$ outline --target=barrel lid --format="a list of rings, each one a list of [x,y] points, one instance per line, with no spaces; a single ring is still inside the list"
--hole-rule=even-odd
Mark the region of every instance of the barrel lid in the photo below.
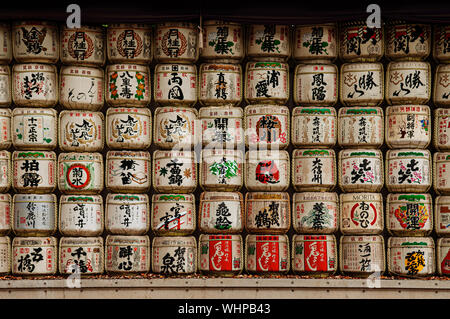
[[[430,113],[430,107],[426,105],[391,105],[386,108],[386,114],[388,115],[396,113],[407,115],[414,113],[415,114],[424,114],[429,115]],[[407,107],[407,112],[401,109],[406,109]]]
[[[387,203],[398,202],[420,202],[431,203],[432,198],[430,194],[426,193],[421,194],[413,193],[409,193],[399,194],[389,193],[387,197]]]
[[[14,203],[21,202],[31,202],[29,201],[36,202],[52,202],[56,203],[57,199],[56,195],[54,194],[14,194],[13,197],[13,201]]]
[[[381,150],[377,149],[345,149],[347,150],[342,150],[338,153],[340,158],[361,157],[373,157],[382,158],[382,154]]]
[[[339,108],[339,116],[348,115],[352,115],[359,116],[357,115],[368,116],[375,115],[380,117],[383,118],[383,110],[381,107],[373,106],[368,106],[370,107],[364,106],[353,106],[349,107],[343,107]]]
[[[382,201],[383,199],[383,194],[379,193],[371,193],[363,192],[361,193],[342,193],[338,196],[340,196],[340,201],[341,203],[345,202],[362,201],[360,200],[369,201]]]
[[[126,203],[136,202],[140,203],[143,202],[148,203],[149,199],[147,194],[139,194],[119,193],[108,193],[106,197],[106,203],[119,203],[128,202]]]
[[[13,65],[13,72],[33,72],[37,70],[41,72],[51,72],[56,74],[57,69],[56,65],[50,64],[39,63],[35,63],[29,62],[31,63],[18,63]]]
[[[158,237],[154,237],[152,245],[155,249],[155,247],[168,247],[187,246],[196,248],[197,244],[196,240],[194,236],[162,236]]]
[[[288,192],[247,192],[245,196],[246,203],[249,200],[272,200],[270,201],[276,200],[285,201],[289,201],[290,197]]]
[[[311,115],[318,116],[316,115],[332,116],[336,116],[336,110],[334,107],[316,106],[308,107],[302,106],[298,106],[293,108],[292,113],[295,116],[306,116]]]
[[[38,160],[46,159],[50,159],[51,160],[56,159],[56,153],[52,151],[14,151],[13,154],[13,159],[15,160],[26,159],[30,158]]]
[[[63,161],[101,161],[102,163],[103,158],[102,154],[97,152],[88,153],[70,152],[68,153],[60,153],[58,157],[58,162]]]
[[[168,113],[179,112],[192,113],[196,116],[198,115],[198,111],[194,108],[193,107],[175,106],[165,106],[163,107],[158,107],[156,108],[154,113],[155,117],[161,113]]]
[[[101,237],[61,237],[59,243],[60,247],[64,246],[65,245],[69,246],[74,245],[90,245],[97,246],[99,245],[103,247],[103,238]]]
[[[243,109],[239,107],[232,107],[212,106],[209,106],[205,107],[201,107],[199,110],[199,119],[210,118],[224,117],[231,118],[243,118]],[[210,115],[212,111],[216,115]]]
[[[56,249],[57,240],[56,238],[51,236],[49,237],[21,237],[17,236],[13,238],[12,245],[13,247],[18,246],[37,246],[55,247]]]
[[[173,72],[172,70],[169,71],[162,68],[167,67],[177,66],[181,68],[186,68],[188,72],[197,72],[197,66],[194,64],[173,63],[172,63],[160,63],[155,66],[155,73],[164,72],[164,73]],[[180,73],[184,73],[186,71],[177,71]]]
[[[293,201],[294,203],[298,202],[309,201],[331,201],[337,203],[338,201],[338,194],[334,192],[303,192],[299,193],[294,193],[293,196]]]
[[[246,152],[245,157],[246,161],[249,160],[272,159],[273,160],[289,160],[289,154],[287,151],[283,150],[252,150]]]
[[[243,202],[243,197],[242,193],[238,192],[223,192],[205,191],[200,194],[200,201],[239,201]]]
[[[112,72],[115,71],[123,71],[125,70],[130,71],[128,70],[151,73],[149,68],[148,65],[132,64],[122,63],[119,63],[115,64],[108,64],[106,68],[106,73]]]
[[[60,197],[60,203],[77,203],[81,202],[85,204],[102,204],[103,202],[103,197],[100,195],[77,195],[73,194],[69,195],[63,193]]]
[[[116,151],[108,151],[106,155],[106,160],[116,159],[131,158],[145,160],[150,160],[151,154],[150,156],[150,152],[146,151],[134,151],[118,150]]]
[[[341,243],[350,244],[354,243],[355,244],[363,242],[364,243],[384,243],[384,237],[381,235],[343,235],[345,236],[341,236]]]
[[[129,245],[127,244],[134,245],[140,245],[142,244],[147,245],[149,242],[149,236],[147,235],[136,236],[128,235],[107,235],[106,240],[106,245]]]
[[[104,74],[104,72],[102,68],[95,67],[79,66],[71,66],[67,65],[65,66],[61,66],[60,73],[61,75],[68,76],[68,75],[73,76],[90,76],[90,77],[94,76],[101,77],[103,80]]]
[[[289,109],[288,107],[283,105],[263,104],[251,104],[244,107],[245,116],[260,115],[258,114],[252,114],[251,111],[266,112],[266,113],[289,116]]]
[[[336,65],[334,64],[317,63],[315,64],[301,64],[303,63],[296,65],[295,71],[295,75],[297,75],[303,73],[322,73],[327,72],[338,73],[338,69]]]
[[[226,71],[233,72],[241,72],[242,68],[240,64],[224,63],[214,63],[210,62],[212,63],[204,63],[200,64],[200,72],[211,71],[221,71],[228,72]]]
[[[388,242],[388,247],[391,248],[433,248],[434,250],[434,241],[432,237],[389,237]]]
[[[332,149],[316,149],[312,148],[310,149],[295,149],[293,153],[293,159],[297,158],[318,157],[331,157],[335,158],[335,151]]]
[[[116,114],[133,114],[140,115],[151,116],[151,111],[149,108],[145,107],[128,107],[122,106],[124,107],[109,107],[106,112],[106,117]]]
[[[22,115],[32,114],[33,115],[47,115],[55,117],[59,114],[58,113],[55,109],[51,108],[14,108],[12,111],[12,117]]]
[[[153,194],[152,197],[152,203],[159,202],[190,202],[194,203],[195,199],[195,198],[194,194]]]

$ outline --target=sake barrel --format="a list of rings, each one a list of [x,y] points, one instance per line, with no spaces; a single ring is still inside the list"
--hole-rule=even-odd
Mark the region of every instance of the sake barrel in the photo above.
[[[236,192],[202,192],[200,195],[199,211],[198,216],[198,228],[200,232],[212,234],[219,233],[241,233],[244,227],[244,201],[242,193]]]
[[[339,214],[340,218],[340,232],[345,235],[369,235],[373,234],[377,235],[382,233],[384,229],[384,220],[383,197],[382,193],[348,193],[346,194],[340,194],[340,210]]]
[[[387,254],[388,270],[391,275],[410,277],[425,277],[434,275],[436,270],[435,251],[434,241],[432,237],[390,237],[388,240]]]
[[[12,274],[21,276],[36,275],[55,275],[57,272],[58,254],[57,239],[54,237],[15,237],[12,241]]]
[[[400,148],[404,147],[411,148],[425,148],[431,143],[431,113],[430,108],[426,105],[395,105],[386,107],[386,121],[385,125],[386,133],[386,144],[391,148]]]
[[[0,49],[0,63],[3,64],[10,64],[12,60],[13,54],[12,40],[11,29],[11,24],[9,23],[0,23],[0,44],[1,42]]]
[[[286,191],[290,183],[290,161],[288,151],[276,151],[272,150],[262,151],[251,151],[247,151],[245,155],[244,176],[244,184],[248,191]]]
[[[196,272],[198,267],[197,264],[197,242],[194,236],[183,236],[169,237],[165,236],[163,237],[154,237],[152,244],[152,272],[154,273],[166,275],[179,275],[192,274]]]
[[[0,107],[9,107],[11,104],[12,100],[11,83],[12,83],[10,66],[6,64],[2,65],[0,65]],[[0,26],[0,42],[2,37],[1,28],[1,23]],[[1,56],[0,54],[0,58],[1,60]]]
[[[380,192],[384,184],[383,153],[377,149],[347,149],[339,152],[338,166],[339,168],[338,182],[342,191],[347,192]]]
[[[149,191],[151,186],[151,157],[149,152],[145,151],[108,151],[106,157],[106,164],[105,185],[107,189],[113,192],[136,193],[144,193]]]
[[[338,124],[336,113],[336,109],[332,107],[306,107],[298,106],[293,108],[291,124],[292,128],[291,135],[291,141],[294,147],[305,147],[326,148],[333,147],[336,143],[336,135]]]
[[[11,126],[12,143],[15,149],[28,150],[54,150],[58,144],[58,131],[57,127],[58,121],[58,112],[52,108],[21,108],[20,107],[12,109],[11,120]],[[2,124],[6,124],[4,120]]]
[[[401,192],[405,193],[409,192],[418,193],[422,193],[426,192],[431,188],[432,178],[432,162],[430,150],[400,149],[397,150],[388,150],[386,154],[386,187],[389,192]]]
[[[306,275],[316,277],[327,277],[336,273],[338,267],[337,248],[336,239],[334,235],[299,235],[297,234],[292,236],[292,269],[294,273],[301,275]]]
[[[431,86],[431,71],[429,62],[415,61],[404,61],[402,62],[390,62],[387,67],[386,76],[386,88],[385,97],[386,101],[389,105],[402,104],[426,104],[430,99],[432,87]]]
[[[339,199],[337,193],[325,192],[304,192],[300,193],[294,193],[292,203],[292,215],[293,227],[296,233],[301,234],[332,234],[337,232],[339,225],[339,220],[338,216],[339,212]]]
[[[57,69],[55,65],[35,63],[28,63],[24,64],[15,64],[12,68],[13,77],[12,80],[12,99],[15,105],[21,107],[55,107],[58,101],[58,91],[59,91],[57,75]]]
[[[104,212],[103,197],[100,195],[61,195],[59,202],[59,219],[58,230],[63,236],[84,237],[90,237],[102,235],[104,228]]]
[[[173,107],[167,106],[169,107],[157,107],[154,112],[153,141],[156,147],[163,149],[174,149],[175,147],[178,149],[192,149],[197,144],[199,136],[198,128],[196,123],[197,121],[198,113],[196,109],[188,107],[180,107],[182,106]]]
[[[11,224],[12,198],[10,194],[6,193],[4,194],[0,194],[0,236],[5,236],[9,234],[12,228]]]
[[[258,104],[254,105],[246,105],[244,112],[244,121],[246,148],[266,149],[284,149],[288,147],[290,138],[290,119],[289,108],[286,106],[262,104]]]
[[[291,56],[290,29],[289,25],[261,24],[252,24],[248,26],[247,39],[247,56],[254,61],[276,61],[278,62],[285,61]]]
[[[106,197],[105,212],[105,229],[109,234],[120,235],[144,235],[148,232],[150,225],[150,218],[149,199],[147,194],[108,193]]]
[[[201,159],[199,169],[199,184],[202,189],[206,191],[239,191],[243,185],[244,156],[242,150],[226,149],[203,149],[201,152]]]
[[[431,25],[418,23],[406,23],[402,21],[394,21],[386,25],[386,57],[391,60],[424,60],[429,56],[431,49],[431,43],[432,39],[431,32]]]
[[[438,196],[435,198],[434,215],[435,219],[434,224],[434,229],[436,233],[439,237],[450,237],[450,196]]]
[[[190,151],[172,151],[156,150],[153,154],[153,187],[156,192],[161,193],[192,193],[196,190],[198,176],[196,154]]]
[[[14,151],[12,157],[13,173],[12,186],[15,191],[21,193],[52,193],[56,188],[56,154],[52,151]]]
[[[450,98],[449,100],[450,92],[450,66],[446,64],[439,64],[436,68],[434,80],[433,97],[433,101],[436,106],[443,107],[450,107]]]
[[[53,64],[58,62],[59,58],[59,52],[60,48],[58,28],[57,24],[53,22],[43,21],[14,21],[12,24],[12,32],[13,54],[14,58],[18,63],[29,62],[39,62]]]
[[[107,90],[105,92],[105,100],[108,105],[114,107],[126,106],[129,107],[143,107],[148,106],[151,100],[151,88],[150,71],[148,65],[128,64],[111,64],[106,67],[105,76],[105,82]]]
[[[264,275],[283,274],[288,272],[290,268],[289,239],[287,235],[272,235],[266,234],[262,235],[250,234],[245,237],[245,271],[251,274]]]
[[[291,219],[290,198],[288,192],[247,192],[245,196],[245,209],[246,217],[245,228],[249,233],[264,234],[285,234],[289,231],[291,223]]]
[[[450,152],[435,152],[433,155],[433,187],[436,193],[442,195],[450,195],[450,187],[449,183],[450,181],[449,176],[447,170],[447,166],[450,162]]]
[[[116,108],[108,108],[106,112],[106,128],[105,137],[107,146],[111,149],[146,150],[150,147],[152,140],[152,116],[149,108],[140,108],[118,107]]]
[[[434,27],[433,52],[433,56],[435,60],[439,63],[450,63],[450,25],[435,25]]]
[[[207,61],[234,63],[240,63],[244,57],[246,48],[244,42],[244,28],[242,24],[230,21],[214,20],[207,20],[203,22],[202,38],[198,40],[203,42],[200,52],[200,58]]]
[[[173,63],[171,64],[159,64],[155,66],[154,81],[154,99],[158,105],[165,106],[178,106],[176,105],[193,107],[197,101],[197,66],[194,64],[187,64]]]
[[[341,66],[340,71],[340,91],[339,95],[341,103],[347,106],[378,106],[384,101],[384,69],[382,63],[372,62],[356,62],[354,63],[346,63]]]
[[[301,63],[333,63],[336,59],[338,55],[337,25],[334,23],[327,23],[329,24],[306,25],[299,25],[295,26],[293,42],[293,53],[292,55],[295,60]]]
[[[340,270],[343,274],[358,277],[367,277],[373,274],[382,275],[385,271],[386,266],[385,257],[384,239],[382,235],[348,235],[344,236],[341,236],[339,245],[340,249],[339,255],[340,257],[339,266]]]
[[[365,107],[355,106],[353,107],[343,107],[339,108],[338,117],[338,144],[344,148],[380,148],[384,142],[384,113],[382,107]]]
[[[336,156],[333,149],[295,149],[292,154],[292,185],[296,191],[330,191],[334,189],[337,181],[336,172]]]
[[[450,274],[450,239],[448,238],[438,238],[437,241],[437,246],[436,250],[437,256],[437,270],[438,274],[442,276],[442,275],[449,276]]]
[[[6,236],[2,236],[4,237],[0,237],[0,273],[3,274],[9,274],[11,271],[11,241],[10,237]]]
[[[332,64],[298,64],[295,69],[294,78],[293,98],[295,103],[304,106],[334,106],[338,101],[338,70],[336,65]]]
[[[244,267],[244,260],[243,255],[244,248],[242,236],[237,234],[200,234],[199,239],[199,249],[198,253],[199,263],[199,271],[205,274],[215,276],[222,276],[229,277],[240,274]]]
[[[103,237],[61,237],[59,244],[59,272],[63,275],[68,275],[75,274],[84,275],[103,274],[104,270],[104,260]]]
[[[237,106],[241,103],[242,99],[243,82],[242,81],[242,68],[240,64],[222,63],[204,63],[200,65],[199,78],[198,99],[202,106],[219,106],[224,105]]]
[[[157,62],[162,63],[168,62],[181,63],[195,63],[199,56],[198,43],[199,39],[198,32],[198,26],[192,23],[184,22],[166,22],[156,24],[155,39],[155,48],[154,57]]]
[[[444,108],[438,108],[434,110],[434,121],[433,140],[433,144],[435,148],[439,151],[446,151],[450,149],[450,109]]]
[[[107,55],[109,63],[133,63],[146,65],[151,62],[153,53],[152,42],[152,26],[147,24],[137,23],[115,23],[107,26]]]
[[[289,85],[289,67],[287,63],[279,62],[271,62],[265,61],[263,62],[249,62],[246,64],[245,79],[245,85],[244,98],[247,103],[251,104],[264,103],[281,105],[286,104],[290,96]]]
[[[72,152],[70,153],[60,153],[58,157],[58,189],[64,194],[98,194],[104,189],[104,179],[103,158],[100,153],[80,153]]]
[[[109,274],[126,274],[147,273],[150,269],[150,241],[148,235],[136,236],[127,235],[129,236],[117,235],[109,235],[106,237],[105,248],[105,271]]]
[[[14,194],[13,199],[13,209],[12,228],[16,236],[52,236],[57,230],[57,198],[55,194]]]
[[[94,152],[103,150],[104,144],[104,116],[102,112],[96,112],[81,110],[64,110],[59,113],[59,135],[59,148],[63,151]]]
[[[11,153],[7,151],[0,151],[0,191],[1,193],[5,193],[9,191],[12,183],[11,160]]]
[[[339,46],[339,55],[340,59],[346,62],[370,62],[379,61],[384,56],[385,50],[384,27],[377,28],[368,26],[366,20],[355,20],[357,21],[344,22],[339,25],[339,37],[340,41]]]
[[[155,235],[160,236],[179,236],[190,235],[196,230],[196,217],[195,198],[194,194],[153,194],[152,199],[151,222],[151,228]]]
[[[60,70],[59,102],[65,109],[83,110],[96,111],[100,110],[104,105],[105,93],[105,81],[103,69],[95,67],[73,66],[62,66]]]
[[[82,25],[78,28],[70,28],[62,24],[60,31],[60,56],[62,64],[71,65],[96,66],[100,67],[104,65],[106,60],[106,32],[104,27],[91,25]]]
[[[433,212],[431,195],[427,193],[419,194],[410,194],[406,193],[400,194],[394,194],[390,193],[387,197],[386,202],[386,227],[389,233],[394,236],[408,236],[417,237],[430,235],[433,229]]]
[[[216,106],[210,107],[201,107],[199,110],[199,119],[201,123],[202,139],[202,144],[203,148],[219,147],[228,148],[238,148],[244,144],[243,108],[238,107]]]

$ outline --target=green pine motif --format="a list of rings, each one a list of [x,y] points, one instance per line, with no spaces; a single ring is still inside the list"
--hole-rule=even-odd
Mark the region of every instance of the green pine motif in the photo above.
[[[249,246],[248,249],[248,254],[250,255],[254,255],[255,253],[256,247],[254,246]]]
[[[162,167],[159,172],[160,174],[160,176],[165,176],[168,172],[167,168],[166,167]]]
[[[208,252],[208,246],[206,245],[202,245],[201,248],[201,254],[207,254]]]
[[[47,143],[51,143],[52,141],[52,139],[50,138],[44,138],[43,140]]]
[[[226,230],[231,228],[231,225],[229,224],[217,224],[213,227],[216,229],[221,230]]]
[[[237,176],[238,166],[237,162],[233,160],[231,161],[223,161],[219,163],[214,162],[209,168],[210,172],[214,175],[220,175],[222,168],[225,168],[225,178],[229,179],[235,176]]]
[[[301,245],[297,246],[295,248],[295,253],[296,255],[300,255],[303,254],[303,246]]]

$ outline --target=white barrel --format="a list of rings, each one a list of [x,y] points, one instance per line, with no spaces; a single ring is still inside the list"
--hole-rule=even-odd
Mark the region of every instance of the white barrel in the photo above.
[[[386,154],[385,177],[386,175],[386,187],[389,192],[405,192],[422,193],[426,192],[431,188],[432,180],[432,162],[430,150],[402,149],[396,150],[388,150]]]
[[[148,232],[150,225],[150,218],[149,199],[147,194],[136,194],[114,193],[109,193],[106,197],[105,210],[105,229],[109,234],[120,235],[144,235]]]
[[[100,236],[103,232],[104,227],[103,198],[99,195],[61,195],[59,201],[59,218],[58,231],[64,236],[85,237]]]
[[[150,71],[148,65],[128,64],[111,64],[106,66],[105,77],[105,83],[106,87],[105,94],[105,100],[108,105],[114,107],[126,106],[129,107],[144,107],[148,106],[151,100],[151,86]]]
[[[21,108],[19,107],[12,110],[11,121],[12,125],[11,125],[12,143],[15,149],[28,150],[54,150],[58,144],[58,131],[57,127],[58,121],[58,112],[52,108]]]
[[[433,96],[433,101],[436,106],[441,107],[450,107],[450,90],[449,86],[450,82],[450,65],[446,64],[439,64],[436,68],[434,79]]]
[[[300,193],[294,193],[292,203],[292,221],[295,232],[299,234],[331,234],[336,233],[339,227],[339,199],[337,193],[325,192],[304,192]]]
[[[436,250],[437,258],[437,270],[438,274],[442,276],[442,275],[449,276],[450,274],[450,239],[448,238],[440,238],[438,239],[437,240],[437,246]]]
[[[145,151],[108,151],[106,155],[105,176],[105,185],[107,189],[113,192],[138,193],[144,193],[149,191],[151,186],[151,157],[149,152]]]
[[[0,273],[3,274],[9,274],[11,271],[11,254],[12,256],[11,247],[11,241],[10,237],[6,236],[2,236],[4,237],[0,237]]]
[[[60,153],[58,157],[58,189],[64,194],[98,194],[104,189],[104,177],[103,158],[101,153],[78,153],[72,152],[70,153]]]
[[[64,110],[59,113],[58,125],[59,129],[59,148],[63,151],[68,152],[72,151],[83,152],[91,152],[102,151],[104,146],[104,116],[102,112],[96,112],[81,110]]]
[[[433,48],[433,58],[439,63],[450,63],[449,37],[450,39],[450,26],[443,24],[434,25],[434,29]]]
[[[262,235],[248,234],[245,239],[245,271],[251,274],[266,275],[287,273],[290,268],[289,239],[287,235],[272,235],[266,234]]]
[[[166,22],[156,24],[155,39],[155,46],[154,59],[160,63],[170,62],[179,63],[195,63],[199,56],[198,44],[199,38],[198,34],[199,30],[196,24],[185,22]]]
[[[436,108],[434,111],[434,115],[433,144],[436,149],[440,151],[445,151],[450,150],[450,109],[446,108]]]
[[[333,63],[336,59],[338,55],[338,48],[339,46],[337,34],[337,25],[334,23],[327,23],[329,24],[305,25],[299,25],[295,26],[292,48],[293,52],[292,57],[297,61],[301,63]]]
[[[8,107],[11,105],[12,99],[12,88],[11,83],[12,83],[10,66],[6,64],[2,65],[0,65],[0,107]],[[1,28],[1,22],[0,25],[0,42],[2,37]],[[0,55],[0,61],[1,59],[1,53]]]
[[[391,60],[424,60],[430,55],[432,38],[431,33],[431,25],[418,23],[406,23],[402,21],[393,21],[395,22],[388,23],[386,27],[386,57]]]
[[[145,273],[149,272],[150,268],[150,241],[148,235],[138,236],[109,235],[106,237],[105,248],[105,271],[109,274],[122,274]]]
[[[242,100],[243,81],[242,78],[242,68],[240,64],[208,63],[204,63],[200,65],[199,73],[198,98],[200,103],[204,106],[226,105],[235,106],[239,105]]]
[[[177,106],[177,105],[190,107],[194,106],[198,99],[197,94],[197,66],[194,64],[185,64],[174,63],[170,64],[159,64],[155,66],[154,77],[154,99],[157,104],[163,106]]]
[[[386,101],[389,105],[402,104],[425,104],[430,100],[432,88],[431,83],[431,68],[429,62],[417,61],[404,61],[400,62],[391,62],[387,65],[385,97]]]
[[[201,233],[224,233],[228,234],[233,233],[241,233],[244,227],[244,202],[242,193],[236,192],[202,192],[200,195],[199,211],[198,216],[198,228]]]
[[[382,107],[363,107],[356,106],[352,107],[343,107],[339,108],[338,117],[338,144],[344,148],[350,148],[354,147],[359,148],[380,148],[384,142],[384,113]]]
[[[27,62],[39,62],[52,64],[58,62],[60,48],[58,28],[57,24],[53,22],[43,21],[15,21],[12,25],[12,32],[13,54],[15,61],[20,63]]]
[[[165,275],[179,275],[192,274],[196,272],[198,267],[197,262],[197,242],[195,236],[179,236],[175,237],[154,237],[152,244],[152,272]]]
[[[0,236],[5,236],[9,234],[12,228],[11,218],[12,206],[12,198],[11,194],[6,193],[4,194],[0,194]]]
[[[21,107],[55,107],[59,99],[58,94],[59,90],[58,83],[57,69],[55,65],[36,63],[27,63],[25,64],[15,64],[12,68],[12,99],[15,105]]]
[[[25,193],[52,193],[56,188],[56,154],[52,151],[14,151],[12,155],[13,178],[12,183],[13,188],[16,192]]]
[[[291,141],[294,147],[307,147],[326,148],[333,147],[336,143],[336,138],[338,123],[336,113],[336,109],[332,107],[305,107],[299,106],[292,109],[291,131]]]
[[[295,103],[304,106],[334,106],[338,101],[338,93],[339,89],[338,80],[338,69],[336,65],[332,64],[298,64],[295,69],[294,74],[293,99]]]
[[[180,236],[191,235],[196,229],[196,219],[195,198],[194,194],[153,194],[152,199],[151,222],[151,228],[154,234],[158,236]]]
[[[259,61],[263,60],[268,61],[285,61],[291,56],[291,44],[290,25],[260,24],[252,24],[248,27],[247,38],[247,57],[254,61]]]
[[[436,234],[440,237],[450,237],[450,196],[438,196],[435,198],[434,215],[435,218],[434,223],[434,229]]]
[[[12,176],[11,153],[7,151],[0,151],[0,193],[5,193],[9,191],[11,187],[12,183]]]
[[[1,64],[10,64],[12,60],[13,56],[12,36],[11,31],[11,24],[9,23],[0,23],[0,61]]]
[[[103,69],[95,67],[71,66],[62,66],[59,75],[60,82],[59,89],[59,103],[66,109],[98,111],[103,107],[105,98],[105,81]]]
[[[383,197],[381,193],[349,193],[345,194],[340,194],[340,220],[339,224],[341,233],[345,235],[357,235],[361,234],[366,235],[374,234],[377,235],[382,233],[384,229],[384,220]]]
[[[86,25],[82,25],[78,28],[70,28],[64,25],[61,25],[60,30],[60,56],[62,64],[71,65],[96,66],[100,67],[104,65],[106,60],[106,32],[104,27],[100,26]]]
[[[21,276],[34,275],[54,275],[57,273],[58,265],[58,254],[57,239],[54,237],[15,237],[12,241],[12,274]]]
[[[201,152],[201,156],[199,168],[199,186],[206,191],[239,191],[243,185],[244,156],[242,150],[224,149],[203,149]]]
[[[368,26],[366,20],[356,20],[358,21],[344,22],[339,25],[339,33],[340,31],[339,39],[340,59],[346,62],[371,62],[378,61],[383,57],[385,52],[384,26],[380,26],[380,28]]]
[[[102,274],[104,271],[104,254],[103,237],[62,237],[59,242],[59,272],[63,275],[70,275],[74,274],[85,275]]]
[[[339,152],[338,159],[338,166],[339,170],[338,177],[338,183],[341,189],[345,192],[380,192],[384,185],[383,155],[382,151],[377,149],[347,149]]]
[[[198,248],[199,263],[198,267],[200,272],[215,276],[223,276],[227,277],[240,274],[244,267],[244,259],[243,254],[244,248],[242,236],[237,234],[200,234]]]
[[[435,247],[433,237],[391,237],[388,239],[387,252],[388,270],[391,275],[394,275],[410,277],[425,277],[434,275],[436,269],[435,252]]]
[[[346,63],[341,66],[340,71],[340,91],[339,95],[341,103],[347,106],[378,106],[384,101],[384,69],[382,63],[374,62],[360,62],[358,63]]]
[[[107,55],[109,63],[125,63],[148,64],[151,62],[153,53],[152,42],[152,26],[147,24],[129,23],[114,23],[107,26]]]
[[[187,151],[172,151],[156,150],[153,154],[153,188],[159,193],[193,193],[197,186],[198,176],[196,154],[195,152]]]

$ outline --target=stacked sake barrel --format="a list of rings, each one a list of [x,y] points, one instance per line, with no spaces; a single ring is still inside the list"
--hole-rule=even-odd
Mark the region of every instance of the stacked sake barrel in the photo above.
[[[432,181],[432,163],[431,152],[427,149],[431,141],[431,114],[429,105],[431,92],[431,72],[430,63],[424,60],[429,56],[431,47],[431,26],[423,24],[409,24],[394,21],[386,24],[386,56],[390,61],[387,66],[386,77],[386,100],[389,105],[385,111],[385,140],[389,149],[386,153],[386,187],[389,192],[386,201],[386,226],[390,236],[387,245],[387,260],[389,272],[394,275],[416,277],[433,275],[435,271],[435,255],[434,240],[430,236],[433,229],[432,198],[429,192]]]
[[[20,21],[12,23],[12,42],[14,62],[12,69],[12,100],[14,104],[11,121],[12,142],[14,149],[12,156],[12,186],[14,190],[12,216],[12,228],[15,236],[12,242],[12,274],[17,275],[52,275],[57,273],[57,239],[53,236],[57,230],[57,198],[54,192],[57,187],[57,157],[54,151],[57,146],[57,112],[55,108],[58,102],[58,79],[56,63],[59,59],[59,35],[57,25],[53,23]]]
[[[241,273],[244,266],[242,232],[244,228],[244,200],[241,191],[243,185],[244,157],[245,148],[244,143],[243,110],[240,106],[242,100],[243,90],[242,70],[241,63],[245,55],[245,47],[244,28],[241,24],[223,21],[211,20],[204,22],[201,42],[198,98],[201,106],[199,110],[199,120],[201,127],[201,145],[199,173],[199,185],[203,191],[200,195],[198,213],[198,228],[200,232],[198,246],[199,272],[215,276],[229,276]]]
[[[198,112],[194,107],[197,101],[197,68],[195,64],[199,58],[198,42],[198,27],[192,23],[168,22],[156,25],[154,40],[155,47],[154,58],[156,63],[154,77],[154,100],[158,106],[154,113],[154,123],[153,140],[157,149],[153,154],[153,188],[156,193],[152,197],[151,220],[151,228],[155,236],[152,242],[152,272],[162,274],[190,274],[197,272],[197,241],[193,234],[196,229],[196,204],[194,192],[197,188],[198,178],[198,170],[197,166],[199,155],[196,149],[199,142],[200,129],[197,125]]]
[[[290,142],[290,114],[289,109],[286,105],[290,96],[289,66],[287,61],[291,54],[290,27],[286,25],[269,25],[250,25],[247,31],[247,61],[245,69],[245,83],[244,98],[248,104],[244,110],[245,145],[247,149],[245,154],[244,181],[247,192],[245,196],[245,227],[248,234],[245,241],[245,268],[248,273],[267,274],[280,274],[287,273],[290,268],[289,240],[286,234],[289,230],[291,222],[290,211],[290,197],[287,191],[290,184],[290,156],[286,150]]]
[[[449,210],[450,194],[448,186],[450,179],[446,170],[447,159],[450,154],[450,133],[448,129],[450,119],[448,115],[450,104],[449,99],[450,93],[448,88],[450,72],[450,50],[448,50],[448,36],[450,29],[449,25],[438,25],[434,27],[433,48],[433,57],[437,64],[434,78],[433,95],[433,101],[436,108],[434,111],[434,121],[433,144],[437,151],[433,157],[433,183],[434,189],[439,196],[435,197],[434,214],[435,225],[434,228],[437,236],[436,247],[436,266],[438,275],[450,275],[450,241],[448,237],[450,236]]]
[[[340,196],[340,209],[339,226],[341,235],[340,239],[339,268],[342,273],[354,276],[369,276],[373,274],[379,275],[385,272],[385,250],[383,233],[384,223],[383,196],[381,192],[384,185],[383,154],[381,150],[384,140],[384,122],[383,109],[380,107],[384,100],[384,77],[383,64],[379,62],[384,54],[383,28],[368,28],[365,21],[353,21],[340,25],[340,58],[343,63],[340,68],[340,101],[342,105],[338,113],[338,144],[341,149],[338,156],[339,176],[339,185],[342,192]]]
[[[292,143],[295,148],[292,152],[292,185],[295,191],[292,202],[292,214],[293,226],[295,233],[292,238],[292,268],[295,273],[313,276],[327,276],[336,272],[338,267],[336,238],[335,234],[338,230],[338,194],[334,192],[337,182],[336,156],[334,148],[337,138],[337,114],[335,106],[338,101],[338,80],[337,67],[334,63],[338,55],[337,25],[333,24],[323,24],[321,25],[299,25],[295,27],[293,49],[293,57],[297,64],[295,68],[294,79],[293,99],[296,106],[292,112]]]

